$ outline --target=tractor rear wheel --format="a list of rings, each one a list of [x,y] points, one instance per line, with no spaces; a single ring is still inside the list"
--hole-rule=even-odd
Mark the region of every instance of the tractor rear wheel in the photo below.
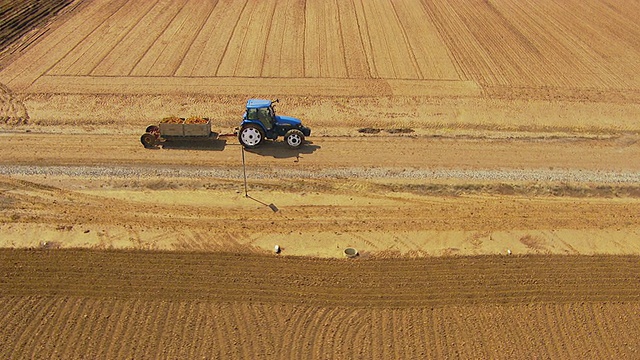
[[[258,146],[263,142],[264,138],[264,133],[262,129],[258,125],[252,124],[248,124],[241,129],[238,135],[239,142],[246,148],[254,148]]]
[[[288,131],[285,135],[284,139],[287,144],[290,148],[295,149],[299,148],[304,142],[305,136],[304,138],[304,134],[299,130],[297,129],[293,129]]]
[[[154,148],[156,145],[156,137],[153,135],[149,133],[146,133],[141,136],[141,142],[145,148]]]

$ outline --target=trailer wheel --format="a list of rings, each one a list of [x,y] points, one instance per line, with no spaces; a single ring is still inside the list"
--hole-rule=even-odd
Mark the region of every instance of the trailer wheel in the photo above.
[[[304,138],[304,134],[299,130],[297,129],[293,129],[288,131],[285,135],[284,139],[287,144],[290,148],[295,149],[299,148],[304,142],[305,136]]]
[[[141,136],[141,142],[145,148],[154,148],[156,145],[156,137],[153,135],[149,133],[146,133]]]
[[[254,124],[248,124],[241,129],[238,135],[239,142],[246,148],[254,148],[260,145],[264,139],[264,134],[261,128]]]

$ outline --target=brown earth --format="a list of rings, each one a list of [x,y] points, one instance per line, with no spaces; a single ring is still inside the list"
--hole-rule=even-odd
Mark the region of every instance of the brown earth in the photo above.
[[[638,5],[631,2],[597,1],[502,1],[455,3],[444,1],[233,1],[48,0],[0,15],[16,17],[27,35],[21,37],[3,22],[0,30],[18,38],[0,54],[1,111],[0,156],[0,338],[2,358],[550,358],[638,358],[640,351],[640,218],[640,102]],[[238,124],[244,100],[256,96],[281,99],[277,112],[298,117],[314,129],[310,143],[297,152],[273,142],[246,154],[249,198],[244,193],[241,149],[232,136],[205,143],[172,142],[153,150],[144,149],[138,140],[144,128],[168,116],[211,118],[214,131],[229,132]],[[344,259],[346,246],[360,250],[358,259]]]
[[[640,267],[637,256],[496,256],[346,261],[224,253],[140,252],[73,250],[1,250],[0,269],[3,290],[0,308],[5,315],[0,322],[3,356],[86,358],[373,358],[514,358],[547,357],[574,358],[636,358],[640,349],[637,341]]]

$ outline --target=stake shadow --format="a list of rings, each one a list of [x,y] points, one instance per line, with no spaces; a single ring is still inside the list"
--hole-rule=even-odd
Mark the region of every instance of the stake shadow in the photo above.
[[[245,197],[254,201],[260,204],[269,208],[274,212],[278,212],[279,210],[277,206],[275,204],[271,203],[267,204],[267,203],[255,198],[248,194],[246,194]]]

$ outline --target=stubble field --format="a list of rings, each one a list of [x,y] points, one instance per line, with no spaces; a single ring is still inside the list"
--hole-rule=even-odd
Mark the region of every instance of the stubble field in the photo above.
[[[1,14],[6,43],[0,55],[1,130],[0,137],[0,314],[2,357],[43,358],[548,358],[637,358],[640,351],[640,199],[640,62],[640,6],[635,2],[597,1],[343,1],[51,0],[38,3],[6,1]],[[314,130],[310,142],[296,152],[274,142],[246,153],[249,197],[245,196],[240,148],[233,136],[206,143],[168,143],[156,150],[143,149],[138,140],[144,127],[167,115],[212,117],[216,131],[227,132],[238,124],[244,100],[251,97],[280,98],[279,113],[299,117]],[[361,251],[357,259],[344,259],[343,250],[351,245]],[[283,249],[279,256],[271,253],[276,243]]]

